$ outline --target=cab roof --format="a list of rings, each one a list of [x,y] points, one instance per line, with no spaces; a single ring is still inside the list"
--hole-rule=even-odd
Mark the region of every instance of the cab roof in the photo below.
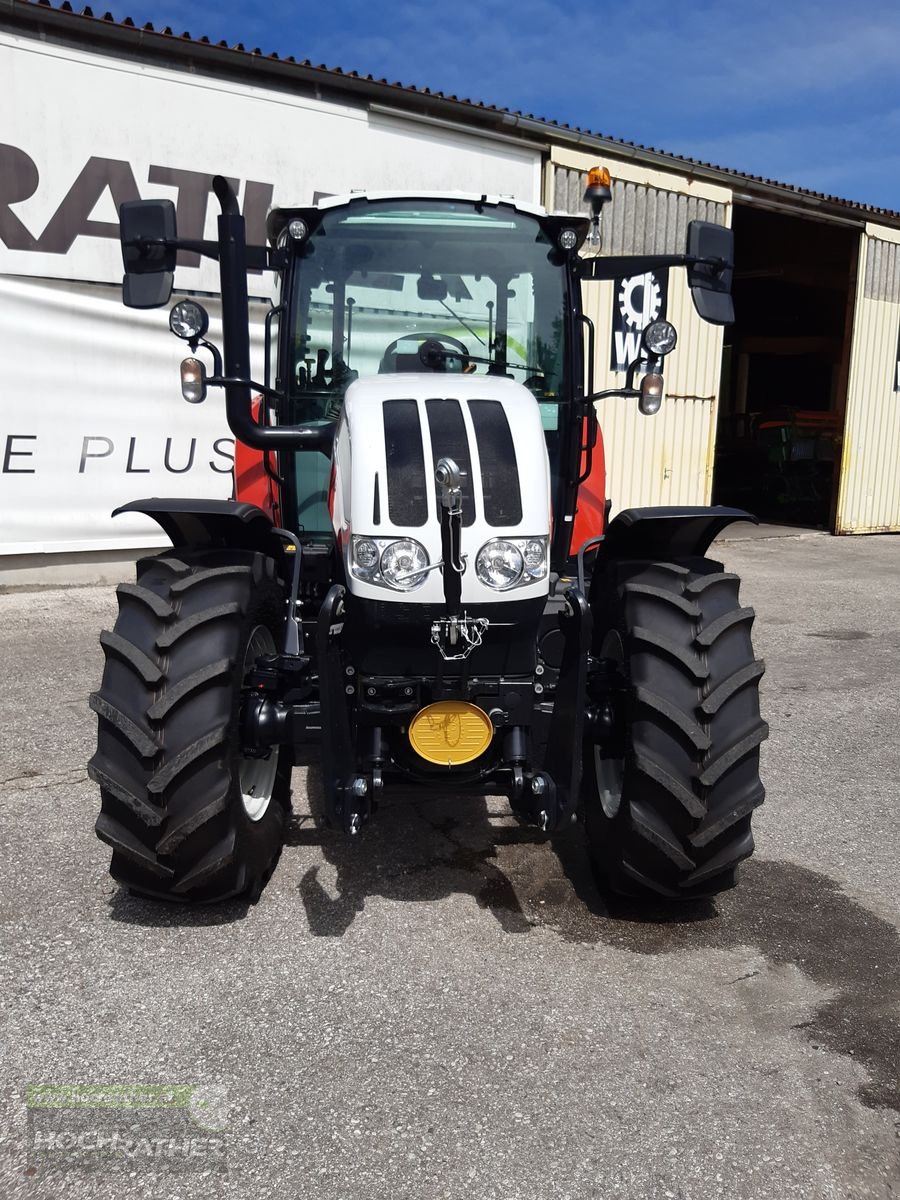
[[[313,204],[301,207],[275,208],[270,211],[267,220],[267,233],[273,245],[292,218],[298,217],[308,220],[310,215],[362,202],[366,203],[398,201],[442,201],[450,203],[459,202],[496,208],[506,207],[523,214],[543,221],[552,216],[542,207],[505,195],[493,195],[470,192],[420,191],[383,191],[363,190],[323,197]],[[583,222],[578,218],[566,215],[565,222],[573,226],[578,226]]]

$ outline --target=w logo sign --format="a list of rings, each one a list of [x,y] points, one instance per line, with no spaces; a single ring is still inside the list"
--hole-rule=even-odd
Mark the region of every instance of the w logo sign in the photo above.
[[[628,277],[616,281],[612,330],[611,369],[617,372],[624,372],[640,356],[642,331],[653,321],[665,318],[667,309],[668,271],[660,271]]]

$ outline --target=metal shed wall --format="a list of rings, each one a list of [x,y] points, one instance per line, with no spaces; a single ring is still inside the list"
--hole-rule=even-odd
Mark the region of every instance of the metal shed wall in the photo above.
[[[900,232],[886,227],[868,224],[862,239],[837,511],[835,533],[863,533],[900,531],[900,375]]]
[[[666,395],[659,413],[652,417],[642,416],[634,400],[615,398],[600,401],[597,406],[605,446],[607,470],[607,492],[614,512],[639,505],[704,504],[710,501],[723,339],[722,329],[705,324],[695,312],[683,269],[674,269],[670,272],[667,316],[678,329],[678,346],[666,364]],[[731,225],[731,197],[729,191],[680,176],[603,158],[613,177],[613,199],[603,212],[603,254],[676,253],[685,251],[688,221],[699,219]],[[584,311],[595,323],[597,343],[594,381],[598,390],[624,385],[624,374],[609,369],[616,285],[610,282],[584,285]],[[550,209],[583,213],[584,172],[599,159],[554,148],[544,199]]]

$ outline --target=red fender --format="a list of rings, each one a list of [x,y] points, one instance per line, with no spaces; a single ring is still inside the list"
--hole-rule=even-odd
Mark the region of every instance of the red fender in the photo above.
[[[234,466],[234,499],[243,502],[251,503],[265,511],[276,526],[280,525],[281,508],[279,487],[273,475],[277,472],[277,460],[273,452],[252,448],[236,440]],[[262,397],[257,396],[252,399],[252,418],[258,421]]]
[[[574,556],[586,540],[604,534],[606,496],[605,491],[605,458],[602,432],[598,429],[596,443],[592,452],[590,474],[579,487],[570,545],[570,555]],[[585,472],[588,456],[586,451],[582,454],[581,473]],[[585,420],[585,431],[588,424]]]

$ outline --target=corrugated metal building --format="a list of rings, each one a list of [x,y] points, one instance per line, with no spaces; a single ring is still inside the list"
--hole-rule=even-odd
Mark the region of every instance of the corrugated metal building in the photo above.
[[[604,215],[604,253],[683,251],[688,221],[698,217],[731,225],[736,232],[736,324],[723,332],[699,321],[690,302],[683,271],[592,286],[587,307],[597,329],[596,387],[622,385],[624,362],[648,320],[666,314],[679,328],[679,344],[667,367],[667,396],[657,417],[642,417],[633,402],[616,398],[599,403],[614,510],[637,504],[734,502],[772,519],[823,526],[842,533],[900,530],[900,215],[466,100],[182,35],[72,11],[69,4],[0,0],[0,28],[8,51],[99,68],[106,65],[152,78],[222,89],[238,118],[257,129],[268,104],[307,122],[304,128],[325,141],[344,123],[365,177],[315,181],[316,162],[305,161],[303,179],[282,151],[246,164],[239,149],[199,170],[226,169],[245,181],[245,203],[308,201],[313,190],[416,185],[413,174],[425,143],[452,151],[454,187],[512,192],[556,210],[580,212],[585,169],[600,161],[614,176],[613,198]],[[28,278],[28,297],[50,286],[62,312],[68,292],[110,288],[109,266],[64,271],[58,288],[47,265],[32,271],[10,266],[10,230],[30,232],[19,218],[35,209],[52,219],[36,170],[33,189],[8,202],[0,229],[0,285]],[[9,511],[28,504],[31,440],[12,424],[8,390],[4,426],[3,506]],[[110,252],[113,187],[104,213],[85,210],[76,251]],[[60,122],[49,110],[60,98],[37,88],[28,104],[46,103],[46,119],[18,110],[32,145]],[[166,164],[147,167],[142,161],[141,195],[158,195],[188,173]],[[108,112],[93,125],[80,121],[79,138],[93,138],[90,161],[108,162]],[[390,139],[407,142],[412,154],[395,158],[390,179],[374,163],[387,161],[374,148]],[[130,480],[142,468],[129,447],[121,498],[149,485],[153,474]],[[98,516],[98,546],[110,546],[112,531]],[[96,452],[106,447],[97,430],[84,428]],[[156,331],[160,353],[168,360],[176,353]],[[212,447],[217,439],[204,414],[203,435]],[[504,171],[517,181],[510,187],[495,186]],[[52,544],[36,530],[32,549]],[[53,377],[53,352],[43,361],[48,379]],[[152,107],[140,116],[153,135]]]
[[[596,389],[601,390],[623,385],[623,373],[612,366],[616,354],[614,314],[618,306],[622,313],[620,337],[634,341],[644,323],[663,315],[677,326],[679,343],[666,368],[666,399],[656,417],[642,416],[634,402],[613,397],[598,402],[598,413],[605,443],[609,494],[615,510],[640,505],[701,504],[710,503],[723,332],[697,317],[683,270],[673,270],[664,278],[633,284],[628,281],[593,285],[585,291],[585,308],[597,331]],[[613,174],[612,199],[603,213],[603,254],[678,254],[685,250],[688,222],[698,219],[729,225],[731,194],[722,187],[649,167],[637,161],[617,162],[607,155],[603,158]],[[585,172],[596,162],[596,155],[554,146],[548,169],[545,202],[554,209],[581,211]]]
[[[900,530],[900,340],[900,229],[868,223],[860,237],[857,287],[836,519],[836,532],[879,532]]]
[[[881,222],[872,221],[865,206],[634,148],[627,155],[605,139],[586,137],[592,149],[553,145],[545,185],[546,205],[579,212],[584,173],[601,155],[616,179],[606,215],[603,253],[679,252],[684,249],[687,221],[700,218],[730,225],[736,232],[735,325],[722,332],[700,322],[691,305],[683,273],[675,270],[668,281],[667,314],[679,330],[679,345],[667,367],[667,396],[658,417],[646,419],[623,400],[603,400],[599,406],[614,505],[721,502],[738,504],[768,519],[850,533],[900,531],[900,217],[880,211]],[[593,293],[591,315],[598,327],[597,387],[612,387],[624,377],[611,366],[610,338],[633,309],[634,280]],[[659,315],[655,299],[644,306],[644,321]]]

